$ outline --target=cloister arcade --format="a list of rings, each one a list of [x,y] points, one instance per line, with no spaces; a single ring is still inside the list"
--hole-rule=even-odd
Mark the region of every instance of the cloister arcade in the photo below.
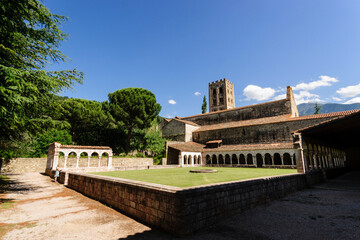
[[[181,152],[179,155],[179,164],[182,166],[198,166],[202,164],[201,157],[201,153],[199,152]]]
[[[273,167],[292,168],[296,168],[296,160],[295,153],[296,149],[291,149],[289,150],[283,150],[275,151],[271,150],[265,151],[266,150],[257,151],[253,151],[231,152],[203,153],[205,160],[205,164],[209,166],[217,166],[222,165],[233,166],[256,167]]]
[[[96,146],[84,146],[66,145],[62,145],[59,143],[53,143],[49,146],[49,150],[47,162],[47,169],[55,170],[57,165],[58,166],[65,169],[72,168],[84,168],[97,167],[95,168],[103,167],[112,168],[112,151],[110,147]]]
[[[304,163],[306,171],[310,171],[329,168],[343,167],[346,166],[346,155],[344,151],[338,149],[332,148],[310,143],[303,142],[303,147]]]

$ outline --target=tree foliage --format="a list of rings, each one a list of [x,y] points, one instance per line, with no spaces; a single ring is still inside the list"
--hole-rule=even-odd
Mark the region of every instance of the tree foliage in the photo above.
[[[59,44],[68,36],[59,29],[60,24],[65,21],[66,17],[53,14],[41,3],[36,0],[20,0],[14,1],[0,0],[0,160],[15,156],[17,147],[24,137],[30,134],[34,135],[47,129],[56,128],[61,128],[61,122],[54,119],[49,115],[48,106],[53,104],[55,94],[59,93],[63,88],[70,88],[76,82],[82,83],[83,73],[76,70],[50,71],[43,70],[48,64],[65,61],[67,57],[58,50]]]
[[[321,109],[321,106],[317,103],[315,103],[314,108],[314,114],[319,114]]]
[[[150,91],[145,89],[139,88],[125,88],[127,89],[122,89],[109,94],[109,99],[110,111],[115,121],[115,124],[119,127],[124,127],[127,131],[127,140],[125,152],[129,154],[131,138],[133,130],[137,128],[142,129],[150,127],[151,123],[157,116],[161,110],[161,106],[156,101],[155,95]]]
[[[207,105],[206,96],[204,95],[202,106],[202,113],[206,113],[207,111]]]

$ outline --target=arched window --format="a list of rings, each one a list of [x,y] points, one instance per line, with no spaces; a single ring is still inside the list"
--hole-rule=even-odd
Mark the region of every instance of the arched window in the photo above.
[[[231,164],[230,159],[230,158],[229,154],[226,154],[225,157],[225,164]]]
[[[184,163],[182,164],[186,165],[187,163],[187,155],[184,155]]]
[[[248,154],[247,157],[247,163],[248,165],[252,165],[253,163],[253,158],[252,154]]]
[[[90,163],[90,167],[98,167],[99,156],[97,152],[92,152],[94,153],[91,153]]]
[[[257,167],[262,167],[263,165],[263,159],[262,155],[258,153],[257,155],[256,153],[256,163]]]
[[[218,164],[217,160],[217,156],[215,155],[216,154],[212,155],[212,164]]]
[[[224,164],[224,159],[222,155],[220,153],[219,158],[219,164]]]
[[[246,164],[245,158],[244,154],[240,154],[239,159],[239,163],[242,164]]]
[[[289,153],[284,153],[283,157],[284,165],[292,165],[292,162],[291,157]]]
[[[270,154],[268,153],[266,153],[265,156],[265,164],[268,165],[272,165],[272,159]]]
[[[68,156],[67,163],[67,168],[75,168],[77,163],[77,154],[74,152],[70,152]]]
[[[274,156],[274,165],[282,165],[281,158],[279,153],[275,153]]]
[[[206,155],[206,164],[211,164],[211,159],[210,155]]]
[[[238,160],[236,154],[233,154],[232,157],[232,164],[238,164]]]

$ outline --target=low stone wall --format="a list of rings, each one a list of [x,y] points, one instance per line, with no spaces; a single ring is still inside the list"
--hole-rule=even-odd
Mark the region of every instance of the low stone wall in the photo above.
[[[151,158],[121,158],[113,157],[112,160],[112,166],[115,167],[127,167],[144,166],[153,166],[153,159]]]
[[[152,226],[158,227],[176,236],[183,236],[213,224],[215,224],[235,214],[245,210],[267,202],[284,196],[289,193],[305,188],[307,186],[306,179],[304,174],[294,174],[282,176],[224,183],[190,188],[180,188],[128,180],[92,175],[81,173],[68,173],[68,177],[67,186],[86,195],[100,201],[128,215]],[[59,180],[64,183],[66,173],[62,173]]]
[[[39,172],[44,172],[46,167],[47,158],[14,158],[16,159],[12,159],[7,163],[3,163],[1,170],[2,173],[18,173]]]

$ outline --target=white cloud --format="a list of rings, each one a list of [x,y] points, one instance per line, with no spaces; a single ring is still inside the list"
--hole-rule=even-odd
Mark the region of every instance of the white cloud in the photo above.
[[[173,118],[173,116],[169,114],[168,115],[167,113],[166,118]]]
[[[356,97],[354,98],[353,98],[345,102],[344,104],[347,104],[360,103],[360,97]]]
[[[343,99],[336,97],[332,97],[333,100],[338,101],[342,101]]]
[[[247,100],[255,100],[259,101],[266,100],[270,99],[275,94],[275,90],[271,88],[262,88],[258,86],[254,85],[249,85],[243,90],[243,94],[247,97]]]
[[[313,94],[307,91],[300,91],[300,93],[298,94],[294,94],[295,99],[296,103],[297,104],[315,102],[323,102],[320,98],[320,96],[316,94]]]
[[[275,95],[274,100],[278,100],[285,99],[286,98],[286,94],[282,94],[277,96],[276,97]]]
[[[200,92],[196,92],[195,91],[194,95],[198,96],[202,94]]]
[[[294,88],[293,86],[293,90],[304,90],[306,91],[313,90],[319,87],[326,86],[331,86],[333,82],[337,82],[339,81],[335,78],[327,76],[319,76],[319,80],[310,82],[308,83],[303,83],[297,84]]]
[[[340,88],[339,90],[335,91],[343,97],[346,98],[354,97],[360,94],[360,84],[357,85],[344,87],[345,88]]]
[[[167,101],[169,102],[167,103],[172,104],[176,104],[176,101],[172,99],[171,99]]]
[[[295,97],[296,104],[306,103],[313,102],[323,102],[323,100],[321,100],[319,95],[310,93],[311,92],[305,91],[300,91],[300,93],[294,93],[294,97]],[[286,94],[282,94],[280,95],[276,96],[272,99],[276,100],[286,99]]]

